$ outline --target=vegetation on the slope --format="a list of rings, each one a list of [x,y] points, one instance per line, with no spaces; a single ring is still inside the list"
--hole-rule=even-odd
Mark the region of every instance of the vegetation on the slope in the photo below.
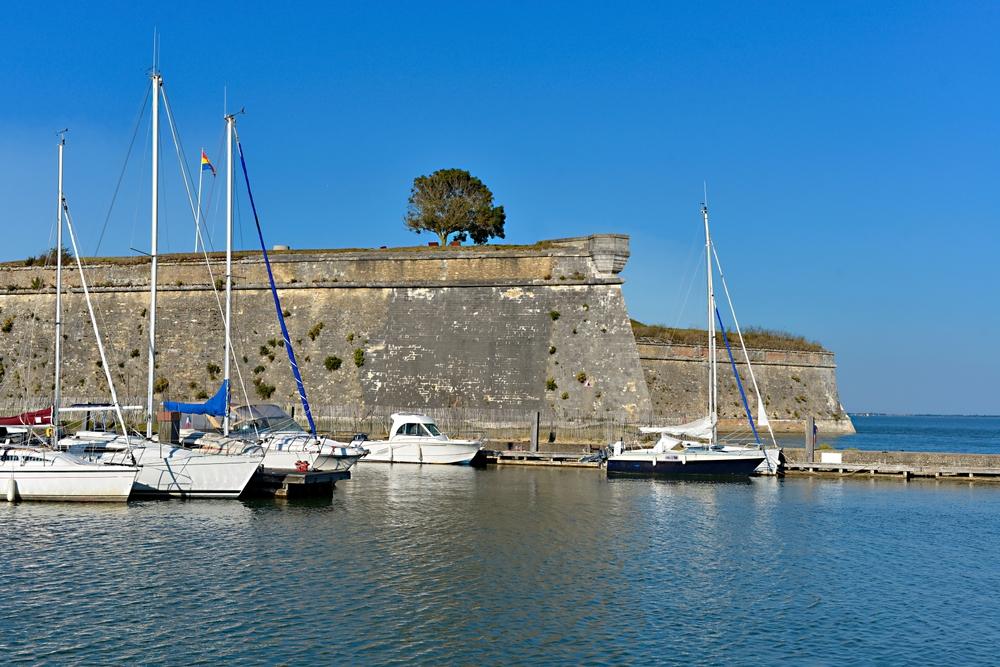
[[[37,256],[29,257],[23,261],[23,266],[55,266],[57,257],[57,248],[51,248],[51,249]],[[64,247],[62,250],[62,259],[64,264],[68,264],[74,261],[71,253]]]
[[[826,351],[819,342],[808,340],[802,336],[786,332],[758,327],[749,327],[743,330],[743,336],[747,346],[753,348],[799,351]],[[644,338],[670,343],[701,345],[705,343],[707,336],[706,330],[668,327],[660,325],[648,325],[633,319],[631,322],[634,334],[637,339]],[[737,344],[735,331],[727,331],[731,345]],[[717,341],[721,346],[723,342],[721,333],[717,333]]]

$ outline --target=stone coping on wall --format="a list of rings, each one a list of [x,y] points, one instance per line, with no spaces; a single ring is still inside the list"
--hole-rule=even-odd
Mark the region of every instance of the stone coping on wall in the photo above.
[[[588,236],[546,240],[530,245],[487,244],[476,246],[410,246],[379,248],[307,249],[269,250],[269,258],[272,263],[342,260],[435,260],[564,256],[592,256],[596,253],[611,255],[622,265],[614,273],[620,271],[629,255],[629,236],[622,234],[593,234]],[[85,267],[144,265],[149,263],[149,255],[110,257],[83,257]],[[160,266],[178,264],[199,264],[204,262],[204,255],[196,253],[160,253],[158,257]],[[20,261],[0,262],[0,271],[20,271],[55,270],[55,266],[25,265]],[[233,251],[234,262],[257,263],[263,261],[259,251],[253,250]],[[213,264],[225,262],[225,254],[222,250],[207,253]],[[76,269],[74,265],[64,267],[68,272]]]
[[[303,250],[275,251],[270,254],[276,282],[283,289],[315,287],[328,288],[366,287],[511,286],[538,285],[543,286],[621,284],[623,280],[618,276],[629,256],[627,235],[599,234],[585,237],[544,241],[532,246],[425,247],[366,250]],[[148,278],[141,269],[149,265],[149,257],[86,259],[87,278],[94,291],[130,291],[148,285]],[[191,254],[159,255],[159,289],[167,290],[172,286],[186,290],[211,289],[211,280],[203,256]],[[6,283],[6,293],[45,293],[54,291],[54,266],[31,266],[10,263],[0,266],[0,283]],[[233,270],[238,287],[254,290],[268,285],[261,254],[257,252],[236,253]],[[213,277],[217,280],[223,275],[224,253],[212,253],[209,257]],[[80,284],[75,266],[64,270],[64,284],[69,288]]]
[[[343,289],[444,288],[512,288],[523,287],[568,288],[591,285],[619,285],[624,282],[620,279],[588,279],[573,281],[569,280],[561,281],[524,280],[520,281],[488,280],[454,280],[443,284],[439,281],[371,281],[299,283],[276,283],[277,289],[283,290],[310,289]],[[148,284],[137,283],[128,285],[114,286],[88,286],[89,293],[118,293],[149,292]],[[191,292],[212,291],[213,287],[205,282],[201,284],[167,285],[161,284],[157,286],[157,292]],[[266,283],[242,283],[233,285],[233,291],[263,291],[270,290],[270,285]],[[0,292],[0,298],[7,296],[45,294],[54,294],[54,287],[40,290],[22,289],[12,292]],[[78,286],[64,286],[63,294],[83,294],[83,289]]]
[[[836,368],[834,352],[825,351],[811,351],[779,350],[759,348],[747,348],[751,363],[764,365],[802,366],[829,368]],[[707,345],[698,345],[640,340],[637,345],[641,360],[664,361],[704,362],[708,355]],[[737,365],[746,364],[741,354],[734,353]]]

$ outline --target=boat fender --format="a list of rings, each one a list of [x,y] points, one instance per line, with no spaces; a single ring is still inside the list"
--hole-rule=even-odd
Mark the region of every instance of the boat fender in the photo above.
[[[11,478],[9,481],[6,497],[8,502],[15,502],[17,499],[17,484],[15,479]]]

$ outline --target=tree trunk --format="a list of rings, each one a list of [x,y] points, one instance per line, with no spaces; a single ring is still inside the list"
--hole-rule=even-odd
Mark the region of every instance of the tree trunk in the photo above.
[[[447,239],[451,232],[437,232],[440,240],[440,245],[443,247],[447,246]]]

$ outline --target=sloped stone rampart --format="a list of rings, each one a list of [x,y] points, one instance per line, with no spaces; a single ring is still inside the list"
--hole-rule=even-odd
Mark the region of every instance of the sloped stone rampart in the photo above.
[[[573,414],[647,414],[651,407],[617,274],[628,258],[628,237],[605,235],[545,242],[531,247],[431,248],[348,251],[274,252],[272,263],[290,333],[311,399],[316,403],[426,407],[496,407]],[[191,400],[214,392],[222,365],[223,325],[215,289],[224,272],[222,256],[212,256],[210,273],[203,260],[193,256],[160,256],[157,317],[157,376],[167,383],[158,399]],[[5,370],[0,399],[51,395],[54,272],[51,268],[0,266],[0,322],[11,319],[10,332],[0,332],[0,354]],[[147,353],[148,259],[89,259],[87,274],[119,392],[135,402],[145,394]],[[296,397],[260,254],[246,253],[238,256],[234,266],[234,341],[239,369],[252,400],[291,401]],[[67,269],[64,324],[64,395],[69,399],[105,395],[103,375],[76,273]]]
[[[779,350],[752,349],[748,351],[773,429],[783,431],[801,431],[805,416],[815,416],[818,427],[824,432],[854,433],[853,424],[841,405],[837,387],[834,353]],[[654,412],[672,415],[683,421],[703,416],[707,409],[708,346],[665,343],[642,338],[637,345]],[[722,348],[719,353],[719,411],[721,427],[739,428],[746,424],[745,411],[726,351]],[[751,380],[740,350],[734,349],[741,380],[747,392],[751,410],[756,414],[756,401],[753,397]]]
[[[608,416],[631,421],[668,417],[677,421],[701,416],[705,400],[704,347],[634,341],[619,276],[630,254],[627,235],[596,235],[515,246],[288,251],[272,252],[272,263],[290,332],[311,399],[316,404],[426,408],[492,408],[543,412],[551,418]],[[157,376],[167,384],[157,399],[194,400],[213,393],[221,378],[223,331],[220,301],[212,285],[221,285],[224,256],[215,254],[207,267],[201,256],[161,255],[159,269]],[[0,402],[40,403],[52,394],[54,269],[0,264]],[[138,257],[87,259],[87,274],[119,393],[131,403],[145,403],[149,259]],[[296,397],[260,253],[237,253],[234,268],[234,343],[239,374],[234,372],[234,389],[239,392],[241,376],[251,400],[293,403]],[[824,429],[853,429],[839,408],[833,354],[752,350],[772,418],[789,430],[801,429],[800,418],[812,413]],[[106,396],[105,383],[75,267],[65,271],[64,394],[68,401]],[[739,420],[743,411],[729,373],[722,371],[722,419]]]

